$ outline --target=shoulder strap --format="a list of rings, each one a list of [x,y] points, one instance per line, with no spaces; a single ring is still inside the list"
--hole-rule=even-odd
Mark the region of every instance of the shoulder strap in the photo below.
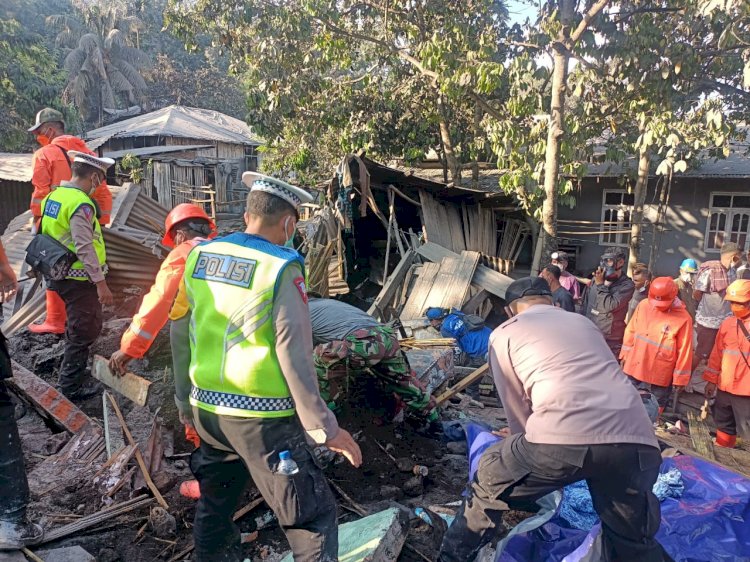
[[[71,169],[71,174],[72,172],[72,167],[71,162],[66,150],[62,147],[59,145],[52,145],[58,148],[62,153],[68,165],[69,169]]]
[[[743,333],[745,339],[750,343],[750,334],[744,324],[744,320],[737,318],[736,320],[738,325]],[[738,350],[741,356],[749,369],[750,369],[750,363],[747,356],[743,352],[740,347]]]

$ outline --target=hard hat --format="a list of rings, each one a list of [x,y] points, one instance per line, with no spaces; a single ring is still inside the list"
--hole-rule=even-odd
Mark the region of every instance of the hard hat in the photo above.
[[[443,308],[437,307],[431,307],[426,310],[425,316],[430,320],[440,320],[444,318],[448,315],[448,310]]]
[[[190,203],[184,203],[178,205],[171,210],[168,214],[165,221],[165,234],[161,242],[166,246],[174,247],[174,240],[172,236],[172,230],[176,225],[192,218],[197,219],[202,219],[208,222],[211,230],[213,231],[217,228],[214,222],[202,208],[197,205]]]
[[[668,277],[658,277],[651,282],[648,295],[649,303],[659,310],[666,310],[671,306],[678,293],[678,287],[672,278]]]
[[[725,300],[730,302],[739,303],[747,303],[750,299],[750,280],[742,279],[738,279],[731,283],[726,290]]]
[[[696,273],[698,270],[698,265],[695,259],[686,258],[688,259],[683,260],[680,266],[680,270],[690,273]]]

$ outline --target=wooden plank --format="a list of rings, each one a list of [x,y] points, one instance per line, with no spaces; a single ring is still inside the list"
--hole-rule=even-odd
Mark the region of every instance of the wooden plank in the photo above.
[[[484,364],[451,388],[450,388],[436,398],[436,404],[439,405],[466,388],[476,381],[479,380],[488,372],[489,366],[488,364]]]
[[[373,316],[379,316],[381,311],[388,306],[399,291],[405,278],[411,267],[416,257],[416,252],[410,249],[401,260],[387,280],[380,292],[368,310],[367,313]]]
[[[129,372],[122,376],[115,375],[109,368],[108,359],[98,355],[94,355],[91,373],[92,376],[140,406],[145,406],[147,402],[150,387],[152,382],[144,378]]]
[[[506,288],[514,281],[511,277],[504,275],[482,265],[477,266],[472,283],[499,297],[504,298]],[[438,262],[445,257],[454,256],[458,255],[436,244],[428,242],[418,248],[417,253],[432,262]]]
[[[480,260],[481,256],[479,252],[463,251],[458,261],[456,268],[451,277],[449,286],[444,295],[442,302],[442,308],[453,308],[460,309],[466,301],[468,297],[473,277]]]
[[[476,314],[479,307],[489,296],[489,292],[484,289],[481,289],[465,303],[461,309],[463,313],[470,314]]]
[[[418,319],[424,315],[424,305],[428,296],[440,267],[438,263],[427,263],[423,265],[411,294],[401,314],[401,320],[407,320]]]
[[[135,446],[135,454],[137,463],[147,485],[160,505],[165,509],[169,509],[168,504],[159,491],[152,480],[145,463],[143,456],[128,427],[116,401],[112,395],[108,394],[107,396],[109,399],[120,424],[123,432],[129,444]]]

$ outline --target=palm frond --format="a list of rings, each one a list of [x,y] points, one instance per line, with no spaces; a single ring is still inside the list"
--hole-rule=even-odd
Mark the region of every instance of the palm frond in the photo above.
[[[64,61],[64,68],[73,79],[81,70],[86,60],[86,53],[82,49],[78,48],[70,51]]]
[[[108,80],[105,80],[100,83],[102,95],[102,106],[109,108],[116,108],[115,94]]]
[[[95,34],[91,33],[85,33],[80,39],[78,44],[80,49],[81,49],[89,56],[94,51],[99,51],[100,49],[99,39]]]
[[[147,90],[148,87],[139,70],[126,61],[120,59],[112,60],[112,66],[120,72],[131,85],[136,92],[140,95]]]
[[[118,50],[125,46],[126,46],[126,37],[124,33],[118,29],[111,29],[108,33],[105,38],[104,44],[104,48],[108,50]]]
[[[117,52],[115,58],[122,60],[137,68],[145,68],[151,66],[151,59],[147,54],[139,49],[132,47],[122,47]]]

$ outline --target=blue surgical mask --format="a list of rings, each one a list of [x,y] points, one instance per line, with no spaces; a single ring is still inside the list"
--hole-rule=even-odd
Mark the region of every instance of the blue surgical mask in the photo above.
[[[292,228],[292,232],[291,233],[287,239],[284,244],[284,247],[293,248],[294,248],[294,228]],[[285,236],[287,233],[287,226],[291,218],[290,216],[287,216],[284,227]]]

